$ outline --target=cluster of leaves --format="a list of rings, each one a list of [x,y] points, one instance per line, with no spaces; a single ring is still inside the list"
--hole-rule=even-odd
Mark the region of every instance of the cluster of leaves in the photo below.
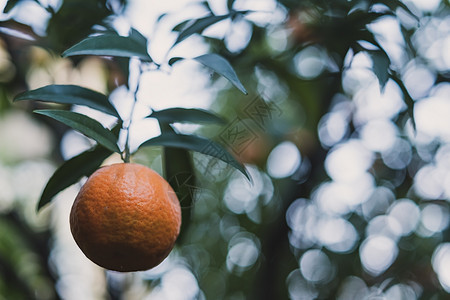
[[[413,101],[401,78],[401,66],[393,65],[389,56],[375,33],[370,30],[370,24],[377,22],[384,18],[396,17],[398,11],[408,14],[411,20],[417,18],[402,1],[394,0],[348,0],[326,1],[314,0],[300,1],[280,0],[288,12],[288,18],[299,18],[299,22],[304,22],[301,28],[309,34],[298,41],[293,33],[290,41],[279,55],[274,55],[274,51],[268,47],[261,47],[266,39],[267,29],[253,26],[253,35],[248,47],[239,52],[230,54],[225,50],[221,53],[229,56],[230,62],[244,70],[254,70],[255,66],[276,78],[292,102],[297,102],[304,108],[305,114],[301,126],[305,126],[313,132],[317,132],[317,126],[324,114],[329,112],[331,101],[337,93],[344,93],[342,86],[342,76],[348,67],[348,62],[358,53],[362,52],[368,55],[372,61],[372,71],[378,79],[382,91],[389,80],[399,86],[408,109],[405,116],[411,119],[414,125]],[[299,266],[294,264],[289,271],[282,269],[289,263],[290,255],[293,249],[284,249],[278,245],[289,245],[288,239],[280,241],[284,237],[288,237],[285,215],[280,214],[276,222],[271,223],[267,234],[258,232],[262,245],[261,256],[267,261],[277,262],[276,266],[268,266],[264,263],[258,271],[262,279],[252,285],[260,287],[260,297],[277,298],[279,294],[275,292],[269,297],[277,279],[286,278],[290,271]],[[291,202],[300,197],[309,198],[312,190],[326,177],[323,166],[327,149],[320,149],[318,145],[314,150],[303,153],[306,162],[311,163],[311,173],[300,182],[294,182],[291,187],[293,192],[282,199],[284,203],[283,212],[286,212]],[[295,55],[312,44],[327,53],[332,66],[317,77],[312,79],[299,78],[292,66]],[[340,269],[359,274],[362,265],[353,262],[359,260],[358,252],[356,251],[347,256],[338,256],[335,260]],[[320,292],[327,298],[338,289],[334,282]],[[407,42],[408,34],[405,34],[405,52],[414,58],[414,48]],[[213,41],[217,49],[227,49],[222,41]],[[365,225],[355,220],[355,227],[363,232]],[[395,122],[404,122],[403,114]],[[400,273],[398,269],[393,268],[396,277]],[[295,31],[288,22],[286,26]],[[280,294],[285,286],[281,285]],[[345,276],[339,276],[340,281]],[[402,23],[399,22],[403,33]],[[406,179],[405,185],[410,184]],[[232,91],[224,97],[231,95]]]
[[[131,154],[128,145],[128,138],[125,146],[121,149],[118,143],[120,128],[128,131],[129,127],[123,127],[124,121],[110,101],[109,96],[84,87],[73,85],[50,85],[22,93],[15,97],[13,101],[32,100],[64,104],[85,106],[117,118],[117,124],[111,129],[106,128],[98,121],[86,115],[68,110],[50,109],[36,110],[35,113],[47,116],[63,123],[97,142],[95,147],[76,156],[63,163],[55,172],[48,182],[42,194],[38,206],[38,210],[50,202],[55,195],[69,186],[75,183],[84,176],[88,176],[97,169],[106,158],[114,153],[119,153],[125,162],[129,162]],[[171,108],[163,110],[154,111],[147,117],[157,119],[161,130],[161,134],[142,143],[136,151],[143,147],[152,146],[164,146],[164,157],[165,177],[174,182],[180,182],[176,175],[189,173],[192,181],[193,170],[191,160],[187,151],[194,151],[215,157],[229,164],[241,172],[248,178],[245,168],[223,147],[212,140],[200,136],[180,134],[171,125],[175,123],[214,123],[221,124],[225,123],[223,119],[209,111],[198,109]],[[128,64],[131,59],[139,59],[141,72],[147,66],[159,68],[162,66],[154,62],[147,49],[148,39],[132,28],[128,36],[122,36],[111,30],[89,36],[63,52],[62,56],[67,57],[85,55],[91,55],[113,57],[125,59]],[[243,93],[248,94],[229,62],[221,56],[216,54],[204,54],[193,59],[226,78]],[[197,19],[192,25],[182,30],[174,46],[189,36],[198,32],[215,22],[202,22]],[[169,66],[185,58],[177,57],[168,61]],[[216,22],[228,16],[224,16],[220,18],[212,18]],[[173,187],[178,193],[187,191],[177,191],[178,185]]]
[[[122,10],[127,0],[116,0],[112,1],[102,0],[67,0],[56,3],[48,3],[47,1],[31,0],[8,0],[3,11],[6,14],[12,13],[15,9],[19,9],[23,2],[33,2],[44,10],[50,17],[46,29],[45,38],[37,37],[35,33],[30,29],[23,32],[36,38],[37,42],[42,46],[50,49],[56,52],[60,52],[86,36],[91,32],[93,26],[99,24],[106,18],[114,13],[112,6],[115,6],[117,10]],[[0,22],[4,27],[16,27],[17,24],[9,20],[4,22]],[[68,20],[70,20],[70,26],[66,26]]]
[[[307,1],[300,5],[292,3],[292,1],[280,1],[285,2],[288,7],[307,11],[314,10],[310,14],[318,17],[313,17],[311,23],[307,24],[308,29],[312,31],[314,36],[312,41],[337,54],[334,58],[339,57],[336,62],[340,68],[340,74],[345,70],[344,59],[349,52],[355,54],[362,52],[367,53],[373,62],[372,70],[377,77],[382,91],[389,79],[392,79],[400,88],[404,94],[405,103],[408,108],[407,112],[412,121],[412,123],[415,127],[413,111],[413,106],[414,102],[396,71],[392,69],[390,58],[384,49],[379,43],[373,32],[371,32],[367,26],[387,16],[396,16],[397,10],[402,10],[419,23],[417,16],[401,1],[397,0],[354,0],[352,1],[338,1],[331,3],[316,1]]]

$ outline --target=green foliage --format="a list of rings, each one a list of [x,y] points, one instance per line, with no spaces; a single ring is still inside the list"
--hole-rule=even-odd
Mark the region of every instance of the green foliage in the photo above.
[[[244,166],[240,163],[221,145],[209,139],[193,135],[188,135],[173,133],[162,133],[161,135],[150,139],[140,145],[140,147],[157,146],[161,146],[179,148],[191,150],[211,156],[219,159],[232,166],[244,174],[250,180],[249,176]]]
[[[419,19],[409,8],[406,4],[399,0],[382,0],[380,1],[371,1],[375,4],[377,2],[378,2],[385,5],[390,8],[393,13],[395,13],[397,9],[401,9],[408,13],[410,16],[414,18],[418,21]]]
[[[237,88],[243,93],[247,95],[248,93],[245,88],[240,81],[232,66],[230,64],[225,58],[217,54],[206,54],[193,58],[193,59],[216,72],[227,79]],[[185,58],[179,57],[174,57],[169,60],[168,64],[171,66]]]
[[[66,161],[57,169],[49,180],[44,189],[37,206],[38,211],[51,201],[59,192],[76,183],[84,176],[90,176],[102,163],[105,159],[113,153],[112,151],[101,146],[98,146],[93,149],[86,151]]]
[[[4,13],[8,13],[20,2],[24,0],[8,0],[6,4],[3,11]]]
[[[206,54],[193,58],[195,60],[208,67],[229,80],[230,82],[244,94],[248,94],[245,88],[240,81],[237,76],[235,72],[227,60],[219,55],[215,54]]]
[[[53,13],[48,23],[47,30],[47,35],[45,45],[57,53],[59,53],[78,42],[92,32],[92,27],[95,25],[104,23],[105,18],[106,18],[114,13],[108,8],[106,0],[64,0],[61,6],[57,11]],[[124,0],[115,1],[123,4]]]
[[[21,218],[15,211],[0,215],[0,279],[0,298],[5,299],[58,299],[56,291],[52,286],[55,282],[50,274],[46,259],[50,253],[50,246],[47,242],[50,236],[48,231],[37,233],[25,222]]]
[[[98,92],[78,86],[72,85],[50,85],[33,90],[24,92],[18,95],[14,99],[14,101],[29,100],[35,100],[56,103],[79,105],[86,106],[110,115],[115,117],[119,117],[118,113],[112,104],[111,104],[106,96]]]
[[[66,50],[62,55],[66,57],[84,55],[111,56],[123,59],[137,58],[142,63],[154,63],[147,50],[147,39],[134,28],[127,37],[110,32],[88,37]],[[117,111],[109,101],[108,96],[79,86],[69,85],[50,85],[17,95],[13,101],[19,101],[27,99],[75,105],[83,105],[116,117],[122,125],[123,121]],[[192,166],[191,158],[187,157],[186,149],[210,155],[224,161],[239,170],[248,178],[244,166],[240,163],[224,148],[211,140],[195,136],[183,135],[170,132],[144,142],[141,146],[162,146],[172,148],[166,151],[165,158],[170,160],[177,155],[189,160],[188,164]],[[128,138],[123,153],[119,148],[117,142],[119,138],[97,121],[85,115],[70,111],[45,109],[47,110],[36,110],[35,112],[55,119],[91,138],[111,152],[120,153],[125,161],[128,161],[131,154],[129,149]],[[89,173],[101,163],[107,153],[103,149],[90,152],[86,152],[63,165],[50,180],[42,196],[38,206],[40,208],[50,201],[53,196],[78,180],[81,176]],[[205,110],[173,108],[157,112],[153,112],[150,116],[158,119],[161,125],[177,122],[210,123],[224,123],[221,118]],[[232,67],[223,57],[215,54],[207,54],[193,58],[226,78],[242,92],[247,93]],[[84,161],[91,158],[92,162],[78,172],[72,172],[77,163]],[[193,174],[192,168],[187,165],[181,170]],[[73,174],[66,180],[61,180],[58,176],[64,176],[70,173]],[[204,28],[220,20],[215,18],[215,22],[211,21],[202,25]],[[169,172],[167,176],[174,176],[174,169],[166,168]],[[124,128],[127,132],[130,128]],[[176,191],[182,193],[186,191]]]
[[[373,70],[379,81],[380,86],[382,90],[383,90],[386,84],[389,79],[389,72],[390,60],[386,53],[383,51],[376,50],[374,51],[368,51],[372,59],[373,63]]]
[[[116,34],[107,33],[86,38],[62,53],[63,57],[66,57],[80,55],[97,55],[101,56],[132,57],[136,57],[145,62],[151,62],[152,60],[147,51],[147,39],[135,30],[134,29],[131,34],[127,37],[120,36]]]
[[[405,103],[407,106],[407,111],[411,121],[414,131],[416,128],[416,124],[414,116],[414,106],[415,102],[408,90],[401,79],[400,79],[398,74],[395,73],[397,72],[392,72],[391,78],[400,88],[403,94]]]
[[[176,193],[182,208],[182,219],[183,221],[180,230],[180,234],[177,241],[181,243],[184,239],[190,224],[197,184],[193,163],[188,150],[184,148],[177,147],[163,146],[163,163],[164,175],[167,180]],[[179,120],[179,118],[170,119],[167,121],[162,120],[165,114],[162,110],[162,118],[158,119],[162,134],[175,134],[174,129],[170,126],[170,122],[174,120]],[[179,108],[165,110],[165,112],[176,112]]]
[[[183,27],[187,27],[186,28],[181,30],[173,46],[181,42],[190,36],[194,34],[199,34],[208,27],[218,22],[228,18],[230,17],[230,13],[225,15],[217,16],[216,15],[212,15],[202,18],[195,20],[189,25],[182,23]]]
[[[174,27],[172,31],[179,31],[178,37],[172,47],[176,45],[192,35],[197,34],[201,34],[207,28],[223,20],[228,19],[233,19],[239,16],[244,16],[251,11],[236,11],[230,8],[230,13],[222,15],[214,15],[211,10],[207,1],[203,2],[206,7],[211,13],[210,15],[197,19],[184,21]]]
[[[224,124],[226,123],[221,117],[217,115],[206,110],[198,109],[173,108],[166,109],[157,111],[153,111],[148,117],[152,118],[156,118],[159,122],[174,123],[203,123]]]
[[[101,145],[114,152],[120,153],[120,149],[117,145],[117,139],[112,132],[104,127],[97,121],[85,115],[78,113],[70,111],[60,110],[37,110],[33,112],[48,116],[67,125],[85,135],[88,137],[93,139]]]

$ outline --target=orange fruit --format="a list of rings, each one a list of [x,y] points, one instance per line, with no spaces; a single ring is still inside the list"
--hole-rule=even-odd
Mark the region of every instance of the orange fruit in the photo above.
[[[130,163],[121,163],[102,167],[91,175],[81,189],[75,200],[70,213],[70,225],[72,234],[76,242],[84,254],[96,264],[107,269],[123,272],[140,271],[147,270],[161,263],[168,255],[172,249],[180,231],[181,219],[181,209],[176,194],[166,180],[157,173],[149,168],[142,165]]]

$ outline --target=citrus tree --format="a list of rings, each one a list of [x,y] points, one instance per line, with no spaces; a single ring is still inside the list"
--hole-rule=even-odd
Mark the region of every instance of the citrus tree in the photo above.
[[[170,21],[173,12],[163,12],[155,19],[156,29],[151,32],[134,26],[122,27],[120,21],[130,17],[134,1],[90,1],[68,0],[55,3],[40,1],[6,1],[3,36],[10,62],[18,69],[15,76],[6,80],[1,109],[33,111],[36,119],[49,125],[57,141],[53,158],[58,161],[37,202],[37,211],[51,210],[55,197],[91,175],[77,198],[71,217],[72,234],[83,252],[96,263],[111,270],[134,271],[152,268],[167,256],[180,232],[173,254],[158,268],[128,276],[107,271],[105,287],[110,298],[155,296],[170,299],[329,299],[356,299],[381,296],[390,299],[446,298],[449,284],[445,271],[448,254],[449,193],[446,187],[447,166],[448,132],[438,128],[448,125],[444,98],[448,93],[448,55],[438,53],[445,41],[442,25],[448,20],[448,3],[436,1],[435,5],[394,0],[314,1],[195,1],[186,7],[185,16],[175,22]],[[1,254],[2,276],[15,284],[0,286],[1,295],[33,298],[33,289],[41,291],[40,298],[63,297],[64,291],[50,292],[64,273],[49,264],[51,231],[37,234],[14,212],[4,214],[6,232],[19,232],[17,241],[10,236]],[[145,104],[145,78],[155,73],[172,75],[181,65],[192,63],[200,65],[215,88],[210,91],[215,97],[208,109],[187,104],[160,109]],[[106,84],[102,92],[74,82],[59,83],[56,70],[51,84],[30,87],[32,72],[44,65],[49,53],[70,61],[72,68],[81,70],[88,60],[100,62],[106,75],[97,74]],[[27,278],[45,278],[46,282],[22,281],[13,267],[19,264],[5,253],[23,243],[30,253],[39,253],[39,269]],[[74,130],[89,138],[89,147],[63,160],[59,149],[64,135]],[[40,28],[14,15],[31,3],[47,15],[47,23]],[[153,119],[157,133],[133,145],[133,123]],[[134,245],[153,240],[169,242],[152,264],[134,265],[135,260],[153,261],[152,242],[144,253]],[[152,44],[165,25],[172,38],[164,54],[156,59],[158,46]],[[141,195],[146,175],[155,184],[168,182],[171,187]],[[134,162],[154,167],[165,179],[145,168],[139,174],[126,168]],[[167,224],[166,209],[178,211],[181,204],[181,230],[178,216]],[[190,55],[187,48],[207,45],[203,54]],[[151,206],[156,202],[172,203],[171,189],[178,199],[175,206]],[[105,174],[111,158],[122,168]],[[436,123],[428,122],[433,109]],[[147,208],[140,199],[152,199]],[[123,203],[104,214],[115,203]]]

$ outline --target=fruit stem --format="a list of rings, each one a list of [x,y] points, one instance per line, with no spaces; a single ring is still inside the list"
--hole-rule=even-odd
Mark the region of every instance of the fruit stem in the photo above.
[[[133,100],[134,100],[131,107],[128,123],[124,128],[126,131],[126,138],[125,142],[124,155],[123,154],[122,159],[125,163],[129,163],[131,155],[129,145],[130,129],[137,101],[137,95],[140,85],[141,76],[143,72],[142,65],[142,64],[139,60],[139,63],[138,68],[139,72],[136,79],[136,86],[133,93]]]
[[[128,132],[127,134],[127,139],[125,147],[125,155],[123,159],[125,163],[130,163],[130,150],[128,144]]]

